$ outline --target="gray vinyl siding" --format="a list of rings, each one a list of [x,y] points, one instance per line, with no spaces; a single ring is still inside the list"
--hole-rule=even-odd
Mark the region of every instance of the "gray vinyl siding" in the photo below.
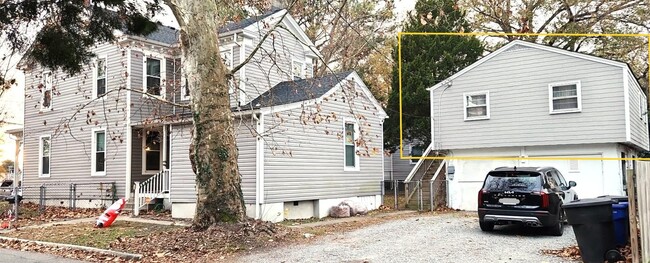
[[[143,175],[142,169],[143,159],[143,130],[134,128],[132,134],[132,143],[131,176],[132,176],[131,181],[136,182],[142,182],[152,176],[150,175]]]
[[[40,100],[42,95],[39,89],[44,69],[37,65],[25,71],[25,76],[24,159],[24,186],[37,186],[43,183],[49,184],[113,182],[117,184],[118,195],[124,195],[127,145],[126,140],[126,97],[124,92],[112,92],[104,99],[92,101],[92,94],[94,78],[91,65],[85,66],[82,72],[73,76],[59,72],[53,72],[53,87],[52,110],[40,112]],[[107,91],[114,90],[125,85],[127,58],[118,45],[103,44],[97,46],[93,51],[100,56],[107,56]],[[106,176],[91,176],[91,160],[93,128],[106,128]],[[49,178],[38,178],[39,154],[39,137],[43,135],[52,135],[51,148],[51,174]],[[58,125],[65,119],[72,119],[68,129]],[[89,105],[75,115],[75,111],[83,104]],[[53,135],[58,128],[58,135]],[[91,116],[89,122],[86,116]]]
[[[265,115],[264,190],[264,202],[269,203],[376,195],[381,194],[381,183],[383,179],[382,152],[383,143],[381,118],[376,114],[374,107],[361,91],[359,97],[354,99],[352,105],[339,99],[329,99],[320,105],[322,121],[317,125],[310,117],[306,125],[301,122],[301,111],[314,112],[319,111],[315,105]],[[343,137],[345,120],[354,120],[350,112],[351,106],[354,113],[364,116],[365,120],[360,121],[359,129],[368,146],[369,157],[359,156],[360,171],[344,171],[344,148]],[[340,98],[344,96],[338,89],[330,98]],[[365,148],[357,147],[359,151],[366,154]]]
[[[238,168],[242,178],[241,185],[245,204],[254,204],[256,197],[256,161],[257,137],[250,131],[256,128],[256,121],[249,117],[245,117],[234,119],[238,152]]]
[[[171,199],[173,203],[192,203],[196,202],[196,177],[191,167],[191,163],[189,157],[189,146],[191,142],[191,125],[174,125],[171,140],[171,171],[172,175],[171,186]],[[239,152],[238,159],[239,170],[242,179],[241,184],[245,203],[250,204],[255,204],[256,184],[256,137],[250,133],[250,128],[255,128],[254,121],[248,117],[243,118],[235,118],[234,122],[236,133],[237,147]]]
[[[626,141],[622,69],[618,67],[553,52],[516,45],[512,50],[505,51],[453,80],[449,88],[439,88],[434,91],[432,100],[435,114],[431,117],[435,120],[435,140],[437,148],[446,149],[459,149],[487,147],[526,146],[621,142]],[[554,82],[581,81],[582,99],[582,111],[578,113],[549,114],[549,85]],[[490,119],[484,120],[464,121],[464,107],[463,92],[489,91],[490,109]]]
[[[284,81],[291,80],[291,66],[292,58],[302,61],[306,61],[305,52],[300,42],[290,33],[282,28],[278,28],[276,34],[272,37],[268,37],[261,47],[245,67],[245,79],[246,103],[255,98],[280,82]],[[258,30],[255,26],[246,29],[245,33],[254,36],[252,44],[244,46],[245,52],[245,57],[248,57],[268,30],[266,28]],[[311,65],[311,60],[306,62]]]
[[[195,203],[197,199],[196,190],[195,175],[192,169],[189,154],[189,148],[191,140],[191,135],[192,125],[172,125],[171,140],[171,185],[170,194],[171,202],[176,203]]]
[[[631,142],[638,147],[643,149],[648,150],[648,125],[643,119],[642,113],[640,107],[640,103],[647,103],[647,98],[641,89],[637,82],[631,74],[628,75],[629,91],[630,122],[631,136]]]
[[[220,51],[227,49],[232,49],[233,61],[233,67],[237,66],[242,62],[240,53],[241,49],[238,43],[233,42],[233,35],[220,38]],[[180,102],[184,104],[189,103],[189,100],[182,100],[182,91],[180,87],[175,87],[175,90],[173,92],[176,99],[176,102]],[[239,92],[236,87],[235,91],[230,96],[230,106],[234,107],[238,106],[239,98]],[[182,64],[181,60],[177,58],[176,67],[176,78],[180,85],[180,80]],[[240,77],[240,72],[244,72],[246,68],[241,68],[240,71],[234,74],[234,79],[235,83],[239,83]],[[177,107],[175,114],[180,114],[189,112],[189,109]],[[173,74],[171,77],[174,78]]]
[[[168,103],[162,102],[137,92],[131,92],[131,123],[137,123],[173,114],[173,106]],[[131,88],[134,90],[140,90],[144,92],[144,67],[145,55],[142,51],[133,49],[131,52]],[[176,89],[173,85],[174,78],[180,78],[174,74],[174,59],[170,56],[165,56],[164,60],[166,72],[163,73],[166,79],[161,81],[164,86],[166,98],[173,101],[176,95]]]
[[[235,107],[239,105],[240,92],[239,88],[245,90],[245,84],[242,82],[240,82],[240,74],[241,74],[246,71],[243,67],[239,72],[235,73],[234,78],[235,87],[237,87],[234,91],[230,96],[230,103],[231,107]],[[236,45],[231,45],[232,49],[233,59],[233,67],[234,67],[238,65],[242,62],[240,55],[241,56],[240,52],[241,50],[240,46]]]
[[[399,152],[395,152],[389,157],[392,162],[392,168],[393,180],[405,180],[408,175],[411,171],[415,164],[411,164],[410,160],[406,160],[400,159],[400,155]],[[407,157],[410,150],[410,145],[405,147],[404,153]],[[409,151],[406,150],[407,147],[409,148]]]

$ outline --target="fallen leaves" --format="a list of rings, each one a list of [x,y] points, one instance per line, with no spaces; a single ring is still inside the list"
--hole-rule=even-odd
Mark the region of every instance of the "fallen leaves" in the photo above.
[[[543,253],[560,257],[565,259],[569,259],[575,261],[582,261],[579,248],[577,245],[573,245],[561,249],[551,250],[542,250]],[[629,263],[633,262],[632,259],[630,244],[626,246],[618,249],[621,254],[626,259],[623,261],[618,261],[621,262]]]
[[[581,260],[581,258],[579,248],[576,244],[571,246],[560,249],[552,250],[543,250],[542,252],[546,254],[553,255],[563,258],[572,260],[577,261]]]
[[[66,207],[52,206],[46,206],[43,211],[39,211],[39,205],[31,202],[21,202],[19,209],[19,214],[17,222],[12,222],[12,228],[17,228],[51,222],[63,221],[64,220],[97,217],[105,210],[102,208],[83,208],[71,209]],[[6,215],[2,214],[2,218],[4,219]],[[6,208],[1,211],[5,213]]]

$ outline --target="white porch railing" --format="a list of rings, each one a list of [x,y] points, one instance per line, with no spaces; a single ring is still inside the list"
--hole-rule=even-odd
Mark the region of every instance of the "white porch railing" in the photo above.
[[[139,216],[139,211],[145,206],[149,204],[153,199],[162,197],[169,193],[170,189],[170,174],[169,170],[165,169],[164,170],[154,175],[143,182],[135,182],[134,195],[134,200],[133,211],[135,216]]]

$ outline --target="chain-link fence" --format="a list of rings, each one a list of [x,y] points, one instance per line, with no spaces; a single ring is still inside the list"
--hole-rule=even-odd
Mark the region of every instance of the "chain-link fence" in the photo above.
[[[447,180],[422,180],[406,182],[402,180],[395,180],[393,181],[383,181],[384,199],[383,198],[384,205],[396,210],[406,210],[431,211],[442,208],[447,206]]]
[[[1,202],[6,202],[12,205],[11,211],[0,211],[7,217],[11,217],[15,220],[20,210],[21,205],[27,202],[38,204],[38,211],[42,214],[47,206],[51,206],[66,207],[71,209],[82,208],[102,208],[108,206],[117,200],[116,186],[116,182],[99,182],[97,183],[59,183],[43,184],[39,186],[21,186],[13,185],[0,187]]]

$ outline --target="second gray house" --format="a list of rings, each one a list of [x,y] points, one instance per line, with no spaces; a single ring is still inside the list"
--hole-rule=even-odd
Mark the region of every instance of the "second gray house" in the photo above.
[[[373,210],[381,204],[383,122],[386,114],[357,74],[352,71],[313,78],[312,66],[319,55],[314,46],[286,10],[273,10],[265,14],[229,24],[219,31],[221,56],[227,67],[233,67],[244,61],[259,43],[261,48],[236,75],[232,82],[231,103],[235,121],[243,193],[248,216],[276,222],[285,219],[327,216],[330,207],[346,199],[353,199]],[[154,199],[164,199],[166,206],[171,208],[173,218],[193,218],[196,205],[196,185],[189,158],[189,147],[192,127],[187,109],[160,102],[161,98],[181,105],[191,101],[181,70],[177,30],[161,26],[158,31],[145,37],[123,34],[116,43],[103,43],[94,48],[97,58],[79,75],[71,76],[23,61],[21,65],[26,77],[24,156],[25,160],[23,185],[27,187],[51,184],[114,182],[116,195],[130,197],[136,212]],[[281,24],[271,37],[260,43],[264,35],[277,23]],[[107,201],[92,201],[75,206],[107,206]],[[67,197],[56,204],[67,205]]]
[[[501,166],[552,166],[558,169],[566,179],[577,182],[575,190],[580,197],[594,197],[607,194],[620,195],[626,192],[625,171],[633,168],[634,162],[622,158],[636,158],[639,152],[649,149],[647,97],[627,64],[567,50],[517,40],[506,45],[443,81],[430,88],[432,129],[431,134],[432,142],[423,155],[429,155],[437,150],[447,150],[453,159],[448,160],[448,171],[455,171],[446,177],[448,181],[448,201],[450,207],[467,210],[477,210],[477,192],[481,189],[484,177],[491,170]],[[416,165],[411,174],[422,168],[422,159]]]

